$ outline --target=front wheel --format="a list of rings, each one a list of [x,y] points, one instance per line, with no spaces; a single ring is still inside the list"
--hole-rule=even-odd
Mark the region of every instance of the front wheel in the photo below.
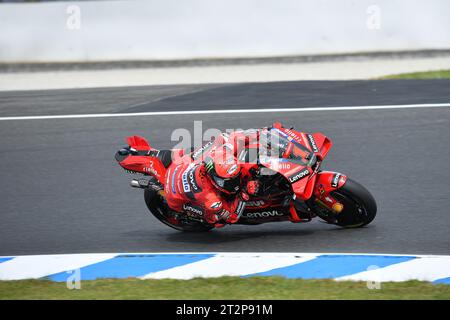
[[[312,198],[310,202],[309,202],[311,209],[321,218],[329,223],[335,224],[342,227],[349,228],[353,228],[362,227],[370,223],[375,218],[377,211],[377,205],[372,195],[365,187],[353,180],[347,178],[345,184],[340,188],[334,191],[330,192],[330,196],[332,197],[343,205],[343,210],[339,213],[335,213]]]
[[[367,225],[374,220],[377,212],[377,206],[375,200],[369,191],[365,187],[353,180],[347,178],[346,182],[343,187],[331,192],[331,196],[341,203],[343,203],[344,210],[335,216],[337,225],[349,228],[361,227]]]
[[[145,189],[144,194],[144,198],[147,206],[150,212],[159,220],[166,225],[170,227],[179,231],[192,232],[203,232],[211,230],[213,226],[197,221],[193,221],[185,218],[179,214],[173,213],[169,208],[164,197],[161,192],[157,192],[151,189]]]

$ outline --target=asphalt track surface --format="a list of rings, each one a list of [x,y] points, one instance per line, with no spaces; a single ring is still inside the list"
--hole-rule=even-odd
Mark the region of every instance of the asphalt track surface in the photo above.
[[[0,255],[109,252],[183,252],[206,251],[297,252],[353,252],[423,254],[450,254],[450,169],[450,108],[419,108],[411,109],[272,113],[180,115],[106,118],[0,121]],[[258,226],[231,226],[201,234],[180,233],[163,225],[149,214],[143,200],[143,191],[128,187],[130,177],[115,163],[114,154],[128,135],[138,134],[147,137],[155,147],[169,148],[175,144],[171,139],[173,129],[184,128],[193,131],[193,120],[203,120],[203,129],[254,128],[269,125],[276,119],[305,132],[321,131],[333,140],[334,144],[323,168],[342,172],[366,186],[373,194],[378,204],[378,217],[368,227],[359,229],[344,229],[316,221],[307,224],[271,223]],[[450,103],[450,80],[412,81],[333,81],[214,85],[166,86],[14,92],[0,92],[0,117],[18,116],[218,109],[316,107],[432,103]]]

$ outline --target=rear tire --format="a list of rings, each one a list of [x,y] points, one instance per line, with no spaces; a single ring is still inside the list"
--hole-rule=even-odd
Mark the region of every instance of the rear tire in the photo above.
[[[163,196],[151,189],[145,189],[144,196],[145,202],[150,212],[154,216],[163,223],[168,226],[179,231],[190,232],[203,232],[208,231],[214,228],[213,226],[203,223],[186,219],[176,219],[175,215],[170,213],[171,211],[166,202]]]
[[[377,212],[377,206],[375,200],[369,191],[365,187],[353,180],[347,178],[346,182],[343,187],[331,192],[331,196],[340,202],[344,205],[343,211],[335,216],[337,221],[336,224],[343,227],[352,228],[363,227],[373,221]]]

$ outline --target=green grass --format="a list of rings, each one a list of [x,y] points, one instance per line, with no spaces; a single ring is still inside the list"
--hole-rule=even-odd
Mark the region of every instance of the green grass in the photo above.
[[[278,277],[254,277],[248,278],[228,277],[206,279],[200,278],[189,280],[168,280],[108,279],[81,282],[81,290],[70,290],[66,288],[66,284],[42,280],[0,281],[0,299],[173,299],[177,300],[186,299],[446,299],[450,299],[450,285],[435,285],[425,282],[414,281],[395,283],[381,283],[381,289],[368,289],[366,282],[338,282],[331,280],[311,280],[289,279]]]
[[[450,78],[450,70],[440,70],[438,71],[432,71],[422,72],[408,73],[392,75],[385,76],[378,79],[446,79]]]

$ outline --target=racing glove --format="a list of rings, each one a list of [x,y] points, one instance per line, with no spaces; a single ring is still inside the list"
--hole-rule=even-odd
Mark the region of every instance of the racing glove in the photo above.
[[[249,180],[246,186],[247,193],[250,195],[256,195],[259,191],[261,184],[259,181],[255,180],[251,180],[250,182]]]

